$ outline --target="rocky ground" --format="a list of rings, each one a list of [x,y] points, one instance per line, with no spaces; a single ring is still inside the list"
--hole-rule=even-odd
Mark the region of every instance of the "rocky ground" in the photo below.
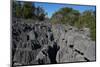
[[[46,64],[52,64],[68,62],[86,61],[93,61],[97,60],[95,58],[95,41],[92,41],[90,37],[90,32],[88,28],[85,28],[80,30],[74,27],[67,25],[68,26],[61,24],[52,24],[47,20],[39,22],[41,21],[26,20],[18,19],[13,19],[12,26],[12,64],[16,66],[17,65],[23,65]]]

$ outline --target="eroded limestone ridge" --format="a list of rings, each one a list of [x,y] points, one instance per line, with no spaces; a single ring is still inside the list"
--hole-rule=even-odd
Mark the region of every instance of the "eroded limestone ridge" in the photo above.
[[[51,64],[67,62],[85,61],[92,61],[96,60],[95,57],[95,41],[92,41],[90,37],[90,32],[88,28],[84,28],[80,30],[75,27],[69,26],[70,25],[58,24],[51,24],[49,20],[41,21],[28,20],[18,19],[13,19],[12,24],[12,59],[13,65],[25,65],[44,64],[48,64],[53,63]]]

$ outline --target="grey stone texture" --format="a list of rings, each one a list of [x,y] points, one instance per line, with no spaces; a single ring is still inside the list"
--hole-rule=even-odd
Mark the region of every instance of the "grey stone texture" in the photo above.
[[[80,30],[75,27],[67,25],[61,24],[52,24],[48,21],[34,21],[30,20],[26,21],[21,19],[22,20],[13,20],[12,25],[12,57],[13,65],[28,65],[33,64],[31,65],[38,64],[52,64],[68,62],[86,61],[95,61],[96,59],[96,52],[95,54],[96,46],[95,41],[92,41],[90,37],[90,32],[88,28],[84,28],[81,30]]]

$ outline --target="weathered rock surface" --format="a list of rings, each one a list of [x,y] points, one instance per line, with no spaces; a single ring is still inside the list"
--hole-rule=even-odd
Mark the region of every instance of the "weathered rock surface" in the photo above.
[[[92,61],[96,60],[95,57],[95,41],[92,41],[90,37],[90,32],[88,28],[85,28],[81,30],[79,30],[76,28],[71,26],[67,26],[62,24],[57,24],[51,25],[49,21],[45,20],[47,21],[38,22],[40,21],[32,21],[17,20],[13,20],[12,25],[12,60],[14,65],[21,65],[38,64],[42,64],[57,63],[68,62],[85,61]]]

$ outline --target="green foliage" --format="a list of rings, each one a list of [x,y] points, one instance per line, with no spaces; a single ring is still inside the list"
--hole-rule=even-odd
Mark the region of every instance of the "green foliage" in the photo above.
[[[46,14],[43,8],[39,6],[39,7],[36,8],[35,13],[36,17],[40,20],[44,20]]]
[[[51,22],[54,23],[69,24],[67,25],[75,26],[79,29],[85,28],[85,27],[90,29],[90,34],[91,32],[90,38],[91,36],[92,40],[95,40],[96,38],[96,20],[95,15],[96,17],[95,12],[96,11],[90,11],[92,10],[85,11],[82,13],[81,13],[77,10],[73,10],[75,9],[64,7],[66,8],[61,8],[59,11],[55,12],[51,18]]]
[[[78,20],[79,15],[80,15],[79,11],[73,9],[71,8],[66,7],[62,8],[54,14],[53,15],[51,19],[52,20],[57,19],[58,17],[58,21],[56,22],[60,21],[60,23],[72,25],[73,26],[74,25],[74,21]],[[53,23],[57,23],[55,22],[57,21],[53,22]],[[59,13],[60,16],[58,16]]]
[[[12,11],[13,15],[12,13],[13,17],[17,16],[15,17],[20,18],[22,16],[21,9],[20,2],[13,1],[13,8],[12,6],[13,13]]]
[[[96,35],[96,22],[95,13],[94,15],[93,11],[86,11],[84,12],[83,12],[79,19],[76,23],[76,27],[81,28],[85,27],[90,29],[90,31],[91,35],[90,35],[93,41],[94,39],[95,41]]]
[[[12,14],[13,12],[13,17],[19,18],[30,19],[41,20],[41,21],[45,19],[45,16],[46,14],[43,8],[41,7],[37,7],[33,4],[35,3],[29,2],[23,2],[17,1],[13,1],[13,10]]]
[[[32,9],[34,9],[32,5],[32,3],[28,2],[30,3],[26,2],[28,3],[24,3],[22,10],[23,14],[22,12],[23,16],[23,18],[27,18],[25,19],[30,18],[31,19],[33,14],[32,13]]]

